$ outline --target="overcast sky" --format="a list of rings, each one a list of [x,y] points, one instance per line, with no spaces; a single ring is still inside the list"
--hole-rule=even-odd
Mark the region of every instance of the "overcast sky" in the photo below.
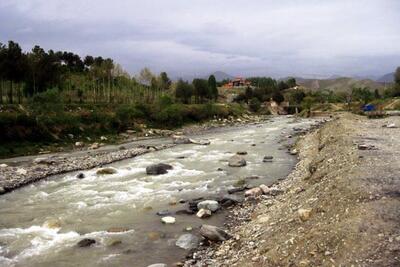
[[[173,76],[201,75],[220,70],[233,75],[270,75],[276,77],[295,75],[303,76],[318,75],[379,75],[394,71],[395,67],[400,65],[400,0],[282,0],[278,1],[256,0],[145,0],[140,1],[106,0],[0,0],[0,42],[11,40],[18,41],[25,50],[30,50],[35,43],[46,49],[63,50],[70,50],[83,56],[87,54],[111,57],[133,75],[146,66],[156,72],[166,71]]]

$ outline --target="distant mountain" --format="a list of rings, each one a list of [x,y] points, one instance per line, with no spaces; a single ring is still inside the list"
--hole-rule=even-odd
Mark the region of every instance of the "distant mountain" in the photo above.
[[[313,91],[326,90],[336,91],[349,92],[351,91],[353,87],[366,87],[370,89],[370,90],[381,89],[384,87],[382,83],[374,81],[370,79],[366,79],[360,80],[352,78],[346,77],[339,77],[341,78],[329,79],[296,79],[297,83],[300,85]]]
[[[389,73],[384,75],[376,80],[376,81],[384,83],[390,83],[394,82],[394,74],[396,73],[392,72],[394,73]]]
[[[234,78],[234,76],[233,76],[221,71],[217,71],[215,72],[210,74],[210,75],[214,75],[217,81],[219,82],[223,80],[227,80],[226,79],[230,80]],[[208,79],[209,76],[205,77]]]

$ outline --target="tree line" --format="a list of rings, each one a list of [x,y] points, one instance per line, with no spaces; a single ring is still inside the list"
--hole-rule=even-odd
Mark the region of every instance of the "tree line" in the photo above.
[[[110,58],[96,57],[88,55],[83,58],[76,54],[66,51],[45,50],[39,46],[35,46],[28,52],[23,52],[19,44],[10,40],[7,45],[0,43],[0,103],[24,103],[35,95],[54,90],[58,91],[63,97],[65,102],[96,103],[133,103],[142,102],[151,103],[171,88],[171,81],[165,71],[156,76],[148,68],[143,69],[137,77],[132,77]]]

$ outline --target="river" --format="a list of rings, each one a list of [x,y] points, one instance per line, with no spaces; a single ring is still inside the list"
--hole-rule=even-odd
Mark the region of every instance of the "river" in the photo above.
[[[179,203],[179,200],[188,200],[199,197],[211,198],[224,194],[241,179],[255,175],[261,178],[246,181],[253,185],[270,183],[288,175],[296,162],[296,157],[289,155],[280,140],[284,137],[292,133],[294,127],[307,127],[316,120],[300,120],[289,117],[278,117],[260,124],[229,128],[206,134],[200,137],[210,140],[211,144],[207,146],[195,145],[182,145],[114,163],[109,165],[119,170],[116,174],[99,176],[95,174],[97,169],[84,171],[86,179],[76,179],[76,173],[63,174],[32,184],[0,197],[0,266],[28,266],[32,267],[77,266],[123,266],[144,267],[151,264],[161,262],[172,265],[183,257],[187,252],[175,246],[176,239],[185,232],[187,227],[195,229],[204,223],[222,226],[225,216],[224,210],[218,212],[208,219],[200,219],[193,215],[172,215],[177,219],[174,225],[163,225],[156,211],[167,210],[173,213],[186,207],[187,203]],[[171,164],[174,168],[166,174],[157,176],[146,175],[145,170],[146,166],[160,162]],[[247,166],[239,168],[228,167],[227,160],[238,151],[247,151],[246,159]],[[79,248],[75,244],[84,238],[94,238],[97,244],[86,248]],[[265,155],[274,156],[273,162],[264,164],[263,159]]]

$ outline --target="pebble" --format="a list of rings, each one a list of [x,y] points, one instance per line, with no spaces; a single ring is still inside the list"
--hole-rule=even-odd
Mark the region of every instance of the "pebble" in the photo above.
[[[167,224],[173,224],[177,221],[176,220],[174,217],[170,216],[165,216],[167,217],[162,217],[161,220],[162,223]]]

